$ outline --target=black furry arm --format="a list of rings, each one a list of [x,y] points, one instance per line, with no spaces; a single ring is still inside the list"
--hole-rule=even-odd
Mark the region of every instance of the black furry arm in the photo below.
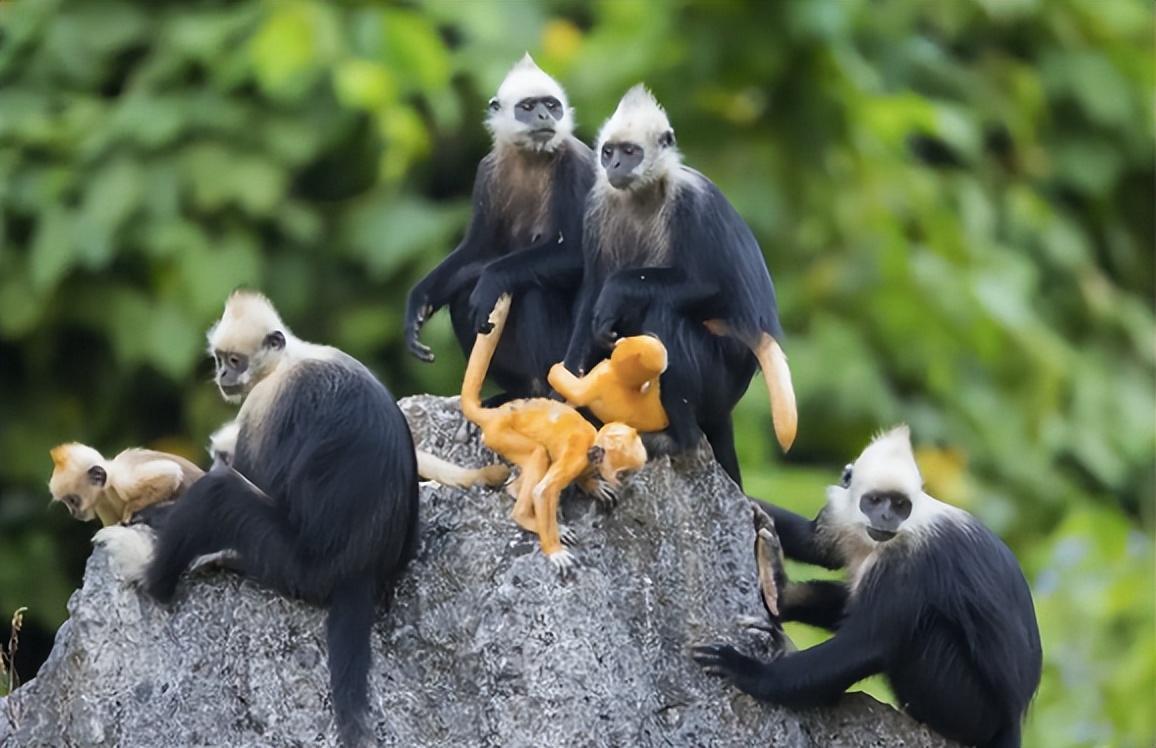
[[[586,374],[598,357],[592,331],[592,320],[594,305],[597,299],[597,285],[590,281],[589,272],[584,280],[576,305],[570,340],[564,360],[564,364],[568,370],[580,376]]]
[[[830,569],[838,569],[843,567],[844,563],[834,546],[819,529],[822,512],[814,521],[768,502],[759,501],[759,505],[771,515],[784,553],[790,559]]]
[[[879,637],[871,637],[865,628],[848,623],[835,637],[814,647],[784,656],[772,662],[761,662],[740,653],[732,647],[724,645],[709,645],[697,647],[693,652],[693,658],[710,673],[728,678],[742,691],[762,700],[793,707],[808,707],[828,704],[834,701],[852,685],[866,677],[882,671],[887,660],[889,644]]]
[[[425,361],[432,361],[434,357],[430,349],[418,340],[420,331],[425,322],[465,286],[480,275],[496,245],[496,224],[491,215],[492,210],[488,198],[488,183],[489,167],[486,160],[478,168],[473,193],[473,210],[464,238],[449,255],[411,290],[407,302],[404,324],[405,338],[411,353]]]
[[[838,630],[843,622],[850,596],[849,588],[845,583],[834,581],[811,581],[799,583],[788,582],[785,589],[780,590],[779,606],[781,620],[799,622],[833,631]]]
[[[565,239],[564,234],[560,234],[550,240],[529,249],[518,251],[492,261],[485,266],[478,278],[470,297],[470,302],[476,328],[485,334],[491,329],[488,318],[498,299],[504,293],[516,294],[528,286],[549,286],[561,289],[578,287],[582,277],[583,259],[580,250]]]
[[[724,295],[720,286],[708,279],[691,279],[682,268],[668,267],[645,267],[621,270],[610,276],[604,284],[594,307],[592,320],[593,334],[598,340],[607,341],[616,333],[621,336],[636,333],[641,320],[653,305],[664,304],[674,311],[701,322],[712,318],[725,316]]]

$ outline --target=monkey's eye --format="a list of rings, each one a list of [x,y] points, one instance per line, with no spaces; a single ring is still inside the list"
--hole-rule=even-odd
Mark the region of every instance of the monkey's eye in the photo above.
[[[551,111],[556,109],[561,105],[556,100],[552,99],[548,99],[545,103],[546,107]]]
[[[849,464],[844,467],[840,481],[840,486],[846,489],[850,485],[852,478],[852,465]]]
[[[492,111],[498,111],[500,108],[500,104],[497,98],[492,98],[488,103],[488,108]]]
[[[529,100],[523,100],[519,105],[520,108],[525,111],[528,112],[532,111],[534,107],[534,103]]]
[[[628,156],[633,156],[635,149],[632,145],[626,145],[622,147],[623,153]]]
[[[609,146],[604,146],[602,150],[602,155],[606,158],[611,158],[613,155],[613,149]]]
[[[241,367],[241,361],[240,357],[236,354],[230,354],[227,359],[229,367],[235,369]]]
[[[911,503],[909,499],[905,498],[901,498],[893,501],[893,506],[896,511],[900,513],[908,512],[910,511]]]

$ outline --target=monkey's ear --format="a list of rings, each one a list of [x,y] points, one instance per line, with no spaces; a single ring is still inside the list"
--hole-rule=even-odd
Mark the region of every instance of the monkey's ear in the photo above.
[[[663,147],[672,147],[675,143],[675,136],[673,130],[668,130],[659,136],[659,145]]]
[[[285,339],[284,334],[280,331],[274,331],[266,336],[263,342],[265,347],[279,350],[285,348]]]
[[[107,474],[104,468],[100,466],[93,466],[88,471],[89,480],[92,484],[103,487],[106,483],[107,479]]]
[[[491,111],[496,112],[500,110],[500,104],[498,99],[496,97],[489,99],[488,105],[488,109]]]
[[[597,465],[601,463],[605,456],[605,449],[599,446],[592,446],[587,453],[588,462],[593,465]]]

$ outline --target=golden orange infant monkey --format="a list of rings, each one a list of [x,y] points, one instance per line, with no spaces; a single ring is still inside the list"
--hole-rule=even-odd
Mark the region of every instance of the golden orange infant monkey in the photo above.
[[[135,448],[122,451],[111,460],[107,460],[94,448],[78,443],[65,443],[49,451],[55,466],[48,485],[54,501],[62,502],[75,519],[86,522],[98,516],[103,526],[126,522],[138,511],[148,506],[178,497],[204,473],[201,469],[185,458],[162,452]]]
[[[600,481],[612,487],[618,486],[622,473],[642,467],[646,461],[646,451],[636,429],[621,423],[609,423],[597,430],[573,407],[545,397],[514,400],[495,408],[484,408],[480,402],[482,385],[505,324],[510,306],[510,295],[502,295],[490,316],[491,332],[478,335],[467,365],[461,396],[462,414],[481,429],[484,444],[520,468],[520,474],[508,490],[516,497],[512,517],[519,526],[538,535],[542,551],[551,562],[565,573],[575,562],[573,555],[563,546],[557,515],[562,490],[577,479],[584,479],[587,486]]]
[[[609,358],[600,362],[584,377],[576,377],[560,363],[553,366],[548,374],[548,383],[574,407],[587,407],[602,423],[621,422],[643,432],[655,432],[665,430],[670,424],[661,402],[659,377],[667,369],[667,352],[665,346],[654,336],[642,335],[623,338],[617,341]]]

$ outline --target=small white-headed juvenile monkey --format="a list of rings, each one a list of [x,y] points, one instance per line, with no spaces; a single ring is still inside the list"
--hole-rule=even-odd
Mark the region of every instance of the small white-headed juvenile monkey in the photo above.
[[[212,468],[229,467],[233,464],[237,438],[241,425],[235,420],[224,424],[211,434],[209,438],[208,452],[212,460]]]
[[[609,423],[597,430],[573,407],[549,398],[517,399],[493,408],[483,407],[480,395],[490,359],[499,343],[511,305],[510,296],[502,295],[489,318],[490,332],[478,335],[468,362],[461,393],[461,404],[464,416],[481,428],[484,444],[518,466],[520,473],[508,490],[516,498],[512,517],[519,526],[538,535],[542,552],[564,574],[575,564],[574,556],[562,545],[563,535],[557,517],[561,492],[574,481],[581,480],[588,493],[610,499],[625,474],[641,468],[646,462],[646,451],[636,430],[622,423]]]
[[[600,362],[585,376],[577,377],[567,370],[563,364],[555,364],[548,373],[548,382],[571,406],[586,407],[603,423],[620,422],[646,433],[663,431],[670,424],[661,400],[660,375],[667,369],[667,355],[665,347],[656,337],[646,335],[617,339],[610,357]]]
[[[704,434],[723,468],[741,485],[731,414],[760,365],[769,390],[774,428],[782,449],[789,449],[796,435],[797,413],[789,369],[779,341],[783,338],[773,284],[762,251],[748,226],[714,184],[702,174],[682,164],[668,116],[649,91],[639,84],[627,92],[599,133],[596,150],[599,160],[597,179],[588,197],[584,226],[584,269],[572,335],[565,359],[567,369],[580,374],[605,355],[614,339],[642,333],[653,333],[665,344],[672,366],[662,377],[662,400],[671,425],[660,437],[647,440],[660,451],[692,449]]]
[[[229,297],[222,316],[208,333],[209,349],[216,363],[216,383],[225,399],[241,402],[231,467],[208,471],[176,504],[159,533],[143,579],[144,592],[167,604],[174,596],[179,577],[197,557],[232,550],[237,556],[232,563],[250,578],[285,595],[326,607],[330,683],[338,732],[344,746],[369,744],[367,676],[371,658],[370,637],[377,602],[402,571],[415,548],[418,516],[418,488],[414,447],[407,423],[391,394],[363,364],[340,350],[303,341],[292,334],[267,298],[254,292],[238,291]],[[141,539],[103,538],[116,563],[121,549],[131,556]]]
[[[516,291],[507,331],[495,355],[489,374],[508,398],[547,395],[545,377],[550,365],[562,359],[572,323],[572,309],[582,270],[582,216],[586,195],[593,183],[595,164],[591,150],[572,135],[575,117],[562,87],[536,65],[527,53],[508,73],[489,104],[486,125],[492,134],[493,148],[478,166],[472,195],[473,211],[466,233],[458,247],[410,291],[405,320],[405,335],[410,350],[421,360],[433,361],[433,353],[417,339],[423,323],[440,308],[449,304],[452,324],[462,350],[468,355],[478,331],[485,330],[486,320],[500,293]]]
[[[54,467],[49,483],[53,501],[62,503],[74,518],[85,522],[98,517],[103,526],[130,521],[134,514],[145,508],[180,497],[204,472],[186,458],[162,452],[135,448],[122,451],[111,460],[107,460],[94,448],[78,443],[66,443],[54,447],[50,452]]]
[[[1005,544],[971,515],[925,494],[905,425],[879,435],[845,471],[841,483],[828,489],[826,505],[813,521],[768,504],[785,556],[799,561],[849,571],[849,581],[788,582],[777,557],[773,557],[778,612],[782,621],[799,621],[836,631],[828,642],[763,663],[721,644],[695,648],[694,658],[711,673],[727,677],[740,689],[758,698],[790,706],[810,706],[834,701],[852,684],[874,673],[884,673],[903,709],[944,736],[965,744],[995,748],[1018,748],[1022,721],[1041,678],[1041,645],[1030,590],[1017,561]]]

